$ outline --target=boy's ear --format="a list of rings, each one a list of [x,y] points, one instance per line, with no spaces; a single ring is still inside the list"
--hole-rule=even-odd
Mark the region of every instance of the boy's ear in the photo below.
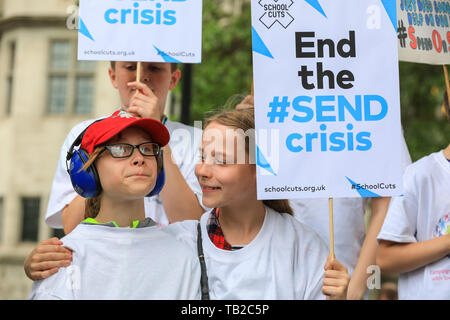
[[[180,69],[176,69],[176,70],[172,72],[171,76],[171,80],[169,88],[169,90],[171,90],[175,89],[181,77],[181,71]]]
[[[113,86],[113,87],[117,89],[118,87],[116,76],[115,70],[110,67],[109,66],[108,72],[111,82]]]

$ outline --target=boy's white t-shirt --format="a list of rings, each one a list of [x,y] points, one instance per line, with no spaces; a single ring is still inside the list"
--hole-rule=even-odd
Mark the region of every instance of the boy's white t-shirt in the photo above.
[[[48,225],[53,228],[63,228],[62,223],[62,211],[77,195],[73,188],[67,169],[66,159],[67,153],[75,140],[87,127],[95,121],[105,117],[96,119],[86,120],[74,126],[67,136],[61,148],[60,155],[50,194],[45,220]],[[169,143],[171,149],[174,162],[178,165],[181,173],[190,187],[198,198],[200,204],[202,204],[202,192],[194,171],[199,158],[199,148],[201,144],[201,140],[202,130],[176,122],[168,121],[165,124],[171,136]],[[169,222],[163,206],[160,195],[145,198],[145,209],[146,215],[161,225],[167,225]]]
[[[217,248],[210,239],[206,227],[210,211],[203,214],[200,221],[202,234],[202,241],[207,271],[210,294],[211,299],[247,300],[286,299],[326,299],[321,291],[323,283],[324,268],[328,255],[328,251],[324,242],[315,232],[288,214],[281,214],[267,207],[263,225],[257,236],[249,244],[238,250],[230,251]],[[174,224],[183,230],[186,226],[183,222]]]
[[[350,274],[354,272],[366,234],[365,221],[365,213],[369,198],[334,198],[333,203],[334,241],[336,258],[347,267]],[[290,200],[290,204],[294,212],[295,218],[307,225],[317,232],[327,244],[329,247],[329,206],[328,199],[302,199]],[[406,167],[411,164],[411,160],[406,143],[402,134],[402,166],[404,171]]]
[[[154,226],[134,229],[130,228],[119,228],[100,225],[92,225],[80,224],[69,234],[61,239],[65,246],[73,250],[73,261],[69,267],[63,267],[55,274],[44,280],[40,280],[33,283],[30,299],[97,300],[111,300],[122,299],[126,300],[153,299],[200,299],[200,267],[196,249],[192,248],[192,233],[176,231],[169,226],[165,227]],[[196,226],[199,221],[185,221],[187,227],[191,225]]]
[[[450,233],[450,163],[445,157],[442,151],[428,155],[408,167],[404,175],[404,196],[393,198],[382,228],[377,238],[402,243],[410,243],[426,241],[442,235]],[[399,299],[450,299],[450,255],[426,266],[410,272],[400,274],[398,287]]]

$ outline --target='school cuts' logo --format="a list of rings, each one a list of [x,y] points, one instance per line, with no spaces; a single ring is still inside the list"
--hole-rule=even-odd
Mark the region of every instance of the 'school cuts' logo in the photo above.
[[[264,13],[259,20],[268,30],[277,22],[285,29],[295,20],[289,12],[289,8],[291,7],[294,2],[291,0],[260,0],[259,4],[263,7]]]

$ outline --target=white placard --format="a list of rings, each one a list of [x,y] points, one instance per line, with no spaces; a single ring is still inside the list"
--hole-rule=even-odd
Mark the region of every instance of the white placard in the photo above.
[[[396,16],[396,0],[341,0],[337,1],[313,0],[252,0],[253,54],[254,85],[257,145],[258,183],[258,199],[395,196],[401,194],[401,135]]]
[[[135,61],[185,63],[201,63],[202,0],[80,0],[80,7],[78,60]]]
[[[432,64],[450,64],[450,0],[430,1],[432,0],[397,0],[398,22],[398,33],[399,59],[403,61]]]

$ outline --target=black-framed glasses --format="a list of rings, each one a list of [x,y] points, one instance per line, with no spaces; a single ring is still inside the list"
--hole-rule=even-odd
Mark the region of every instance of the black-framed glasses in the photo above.
[[[133,153],[135,148],[138,149],[140,153],[144,156],[159,156],[161,148],[159,144],[150,142],[145,142],[138,145],[133,145],[125,143],[119,143],[106,146],[105,145],[105,149],[108,150],[113,158],[126,158],[130,157]]]

